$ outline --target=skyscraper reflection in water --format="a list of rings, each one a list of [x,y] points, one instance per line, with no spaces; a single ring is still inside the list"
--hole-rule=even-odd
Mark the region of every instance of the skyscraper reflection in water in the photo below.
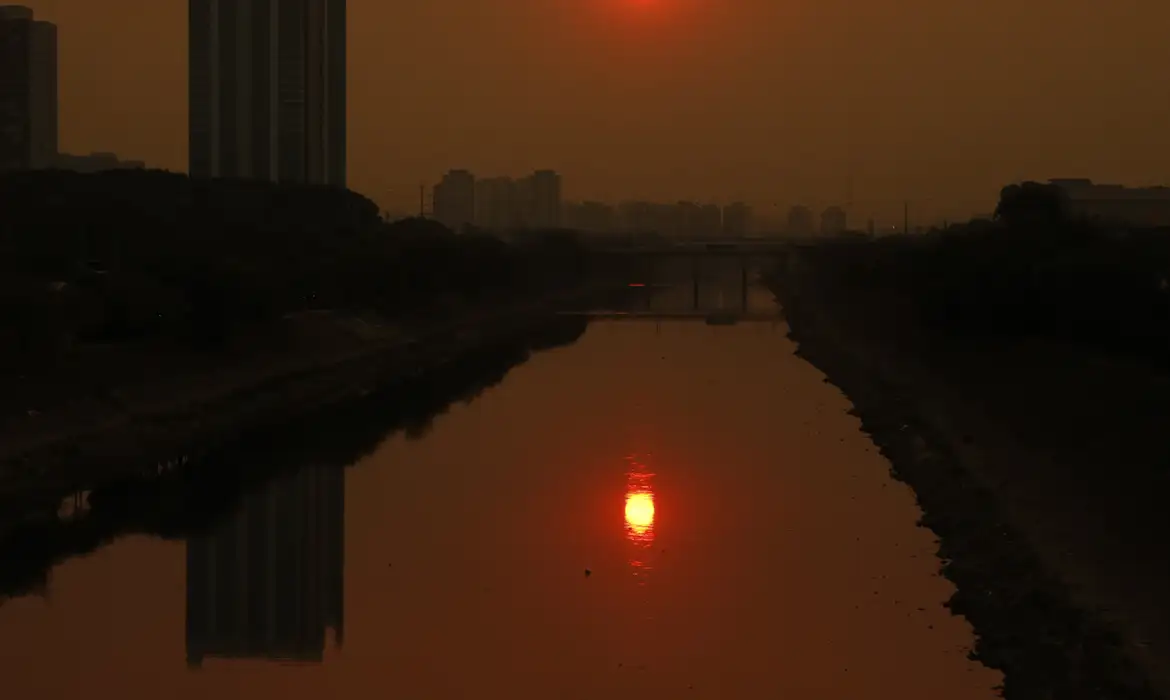
[[[344,468],[312,467],[274,482],[245,498],[243,504],[206,534],[187,539],[187,585],[186,640],[188,666],[199,667],[205,657],[299,661],[322,661],[328,628],[332,628],[336,645],[341,646],[343,631],[344,505]]]

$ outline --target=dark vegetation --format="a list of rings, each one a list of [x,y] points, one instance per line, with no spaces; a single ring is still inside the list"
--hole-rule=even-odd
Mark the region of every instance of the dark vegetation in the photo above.
[[[303,311],[320,310],[373,312],[394,321],[437,320],[509,298],[579,284],[586,266],[581,247],[571,233],[537,233],[511,244],[484,234],[457,235],[434,221],[416,219],[384,223],[374,202],[352,192],[330,188],[226,180],[194,181],[183,175],[157,171],[114,171],[96,174],[42,171],[0,176],[0,363],[27,371],[59,363],[85,344],[164,343],[203,350],[223,343],[237,331]]]
[[[1117,226],[1073,216],[1058,187],[1026,182],[1004,188],[993,221],[978,220],[921,235],[901,235],[873,239],[852,237],[835,240],[807,251],[819,270],[830,271],[844,293],[861,290],[885,292],[911,313],[918,326],[934,331],[938,337],[965,342],[1028,336],[1040,336],[1134,355],[1163,365],[1170,361],[1170,231]]]

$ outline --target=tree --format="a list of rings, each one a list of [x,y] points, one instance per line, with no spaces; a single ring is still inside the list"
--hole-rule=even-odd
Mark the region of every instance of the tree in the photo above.
[[[1008,185],[1002,189],[995,213],[995,219],[1009,226],[1049,226],[1066,222],[1068,218],[1068,198],[1063,189],[1055,185],[1030,181],[1019,184]]]

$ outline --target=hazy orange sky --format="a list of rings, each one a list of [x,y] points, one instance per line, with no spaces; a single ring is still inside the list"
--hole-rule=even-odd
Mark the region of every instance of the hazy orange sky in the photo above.
[[[393,208],[414,207],[419,181],[432,182],[449,167],[468,167],[478,174],[520,174],[540,166],[562,171],[567,198],[746,199],[766,213],[800,202],[818,206],[845,201],[852,172],[855,222],[871,214],[899,222],[904,198],[918,222],[991,210],[1000,185],[1015,179],[1082,176],[1137,185],[1170,182],[1170,92],[1163,83],[1170,60],[1170,3],[1151,0],[447,0],[349,0],[349,174],[351,186]],[[186,0],[23,0],[40,15],[60,25],[61,149],[71,152],[107,150],[169,169],[186,170]]]

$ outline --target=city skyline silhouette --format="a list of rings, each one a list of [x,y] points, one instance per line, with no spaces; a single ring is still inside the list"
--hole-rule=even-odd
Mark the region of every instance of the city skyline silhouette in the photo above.
[[[449,168],[514,175],[551,167],[564,175],[566,199],[743,200],[779,218],[796,202],[818,209],[852,197],[851,219],[901,223],[903,201],[910,199],[915,220],[925,223],[987,213],[1004,182],[1080,176],[1137,186],[1163,183],[1170,147],[1159,135],[1170,114],[1170,98],[1131,77],[1170,58],[1158,30],[1170,8],[1150,7],[1139,17],[1123,2],[1072,12],[1050,0],[1021,7],[999,0],[966,9],[918,0],[896,5],[748,0],[734,4],[681,0],[638,9],[638,3],[614,0],[564,3],[456,1],[448,4],[403,4],[348,0],[349,185],[388,208],[415,211],[419,182],[433,183]],[[133,1],[30,0],[26,4],[61,28],[61,146],[67,152],[113,151],[156,167],[187,169],[187,2],[174,0],[146,5]]]

